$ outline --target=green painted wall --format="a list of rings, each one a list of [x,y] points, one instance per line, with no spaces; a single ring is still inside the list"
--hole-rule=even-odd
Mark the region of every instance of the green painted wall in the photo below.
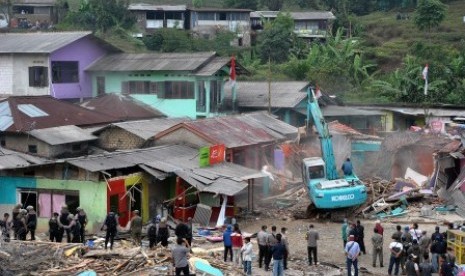
[[[89,222],[87,227],[87,231],[92,232],[100,228],[104,219],[105,219],[107,206],[107,187],[105,182],[80,181],[74,180],[65,180],[43,179],[38,178],[36,184],[36,189],[45,189],[68,190],[79,191],[80,206],[86,211]],[[39,218],[38,227],[41,230],[48,230],[48,218]]]
[[[198,98],[199,93],[198,85],[201,81],[205,81],[206,95],[206,111],[198,112],[196,106],[196,99],[158,99],[157,95],[151,94],[131,94],[131,96],[161,111],[170,117],[184,117],[197,118],[198,116],[207,117],[213,116],[218,114],[210,114],[209,106],[210,96],[210,80],[223,80],[225,76],[219,76],[215,75],[207,77],[199,77],[187,72],[163,72],[157,72],[143,71],[139,72],[92,72],[92,95],[97,97],[97,77],[101,76],[105,77],[105,93],[121,93],[122,89],[122,82],[131,81],[149,81],[153,82],[172,81],[189,81],[195,83],[195,97]],[[221,89],[222,95],[221,97],[224,98],[224,85]]]

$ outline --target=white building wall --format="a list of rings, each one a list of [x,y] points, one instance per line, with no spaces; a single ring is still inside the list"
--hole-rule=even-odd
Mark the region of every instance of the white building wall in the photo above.
[[[13,62],[12,55],[0,55],[0,94],[12,94],[13,88]]]
[[[13,55],[13,77],[14,81],[13,86],[13,95],[50,95],[50,88],[51,78],[50,63],[48,55],[40,54],[30,54],[24,55]],[[29,67],[35,66],[43,66],[48,68],[48,75],[47,73],[48,81],[48,85],[44,87],[29,87]]]

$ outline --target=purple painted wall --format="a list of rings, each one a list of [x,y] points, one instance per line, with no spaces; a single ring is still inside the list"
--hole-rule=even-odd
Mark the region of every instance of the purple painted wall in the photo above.
[[[50,61],[79,61],[79,82],[75,83],[51,83],[51,95],[59,99],[67,99],[92,97],[92,78],[84,71],[90,64],[107,54],[107,50],[95,40],[94,40],[87,36],[72,43],[50,54]]]

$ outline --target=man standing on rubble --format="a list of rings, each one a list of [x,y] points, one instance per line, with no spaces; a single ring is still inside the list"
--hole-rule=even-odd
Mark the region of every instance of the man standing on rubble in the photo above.
[[[37,216],[33,206],[27,206],[26,211],[27,209],[26,223],[27,227],[27,231],[31,233],[31,241],[35,240],[35,232],[37,225]]]
[[[372,261],[373,267],[376,267],[376,262],[378,257],[379,257],[380,267],[383,267],[383,237],[379,232],[378,228],[375,227],[374,230],[374,234],[371,239],[372,240],[373,250],[372,252],[373,256],[373,263]]]
[[[345,248],[347,242],[348,234],[348,222],[347,218],[344,218],[343,223],[341,229],[342,238],[343,242],[343,247]]]
[[[85,228],[88,222],[87,216],[86,213],[83,208],[79,207],[76,208],[78,220],[80,224],[81,228],[80,229],[80,239],[83,244],[85,244],[86,240],[85,239]]]
[[[9,220],[9,213],[4,213],[3,220],[0,220],[0,229],[2,233],[2,237],[1,237],[3,241],[8,242],[10,241],[10,228],[11,224]]]
[[[61,242],[65,232],[66,232],[67,238],[67,243],[71,243],[71,239],[70,230],[68,226],[70,222],[68,219],[69,212],[68,207],[67,205],[63,205],[60,212],[60,216],[58,222],[59,222],[60,230],[58,242]]]
[[[50,219],[48,225],[49,223],[49,237],[51,242],[60,242],[58,241],[60,232],[58,221],[59,214],[56,212],[54,212],[52,217]]]
[[[133,241],[136,246],[140,246],[141,244],[142,224],[142,219],[139,214],[139,212],[140,211],[136,210],[134,211],[134,215],[130,222],[130,230]]]
[[[446,243],[444,237],[442,233],[440,233],[440,229],[439,226],[436,226],[435,231],[436,232],[432,234],[431,240],[432,238],[432,243],[430,249],[432,255],[431,259],[433,267],[434,272],[438,272],[439,270],[439,256],[446,253],[446,247],[447,249]]]
[[[319,234],[314,228],[313,224],[310,224],[308,232],[306,233],[307,247],[308,259],[308,263],[311,267],[313,259],[314,260],[314,264],[318,266],[317,247],[317,242],[319,239]],[[313,258],[312,257],[313,254]]]
[[[257,241],[259,248],[259,256],[258,260],[259,264],[259,268],[262,268],[262,264],[264,259],[266,264],[267,246],[267,239],[268,233],[266,232],[267,228],[267,226],[265,225],[263,225],[257,235]]]
[[[110,241],[110,250],[114,249],[113,248],[114,238],[116,236],[118,223],[118,217],[116,213],[112,210],[108,214],[101,228],[102,232],[106,226],[105,248],[105,250],[107,250],[107,246],[109,241]]]
[[[357,224],[355,227],[355,234],[356,242],[359,244],[361,252],[366,255],[366,250],[364,242],[364,228],[361,224],[360,220],[357,220]]]
[[[268,271],[270,267],[271,260],[273,256],[273,254],[271,250],[278,242],[277,238],[276,237],[277,235],[276,230],[277,232],[277,227],[273,225],[271,229],[271,233],[267,235],[267,253],[268,253],[265,258],[265,271]]]
[[[431,244],[431,239],[428,235],[427,237],[427,231],[423,230],[422,233],[422,237],[419,242],[420,250],[420,254],[419,258],[421,263],[423,259],[423,258],[425,254],[429,254],[429,252]]]
[[[358,276],[358,258],[360,254],[360,248],[358,244],[355,240],[355,236],[351,235],[350,234],[349,239],[349,240],[345,247],[346,263],[347,270],[348,274],[346,275],[351,276],[352,276],[351,270],[353,265],[354,269],[354,276]]]
[[[182,271],[183,275],[189,276],[190,275],[189,270],[188,255],[190,251],[189,243],[188,243],[186,239],[183,239],[178,237],[177,240],[177,244],[173,247],[172,252],[172,261],[175,268],[175,274],[176,276],[180,276]]]

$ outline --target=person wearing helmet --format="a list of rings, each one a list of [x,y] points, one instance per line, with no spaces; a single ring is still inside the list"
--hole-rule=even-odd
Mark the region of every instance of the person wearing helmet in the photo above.
[[[20,210],[14,223],[15,234],[18,240],[26,240],[27,231],[26,218],[27,211],[24,209],[20,209]]]
[[[139,212],[138,210],[133,211],[134,215],[130,222],[130,227],[131,235],[133,239],[134,244],[137,246],[141,245],[142,222],[142,218],[140,217]]]
[[[83,208],[79,207],[76,208],[77,213],[77,217],[81,227],[80,228],[80,239],[83,244],[85,244],[85,228],[88,222],[87,216],[86,213]]]
[[[57,242],[61,242],[65,232],[66,232],[67,238],[67,243],[71,243],[71,235],[69,226],[70,222],[68,218],[69,214],[68,206],[67,205],[63,205],[60,212],[59,220],[58,220],[60,228],[59,237],[57,238]]]
[[[69,222],[68,225],[64,226],[64,229],[70,231],[67,233],[70,233],[72,237],[71,238],[71,242],[74,243],[80,243],[80,224],[78,220],[77,216],[73,215],[74,214],[69,214],[67,218],[68,222]]]
[[[37,216],[33,206],[27,206],[27,214],[25,220],[26,218],[27,232],[31,232],[31,240],[35,240],[35,232],[37,225]]]

